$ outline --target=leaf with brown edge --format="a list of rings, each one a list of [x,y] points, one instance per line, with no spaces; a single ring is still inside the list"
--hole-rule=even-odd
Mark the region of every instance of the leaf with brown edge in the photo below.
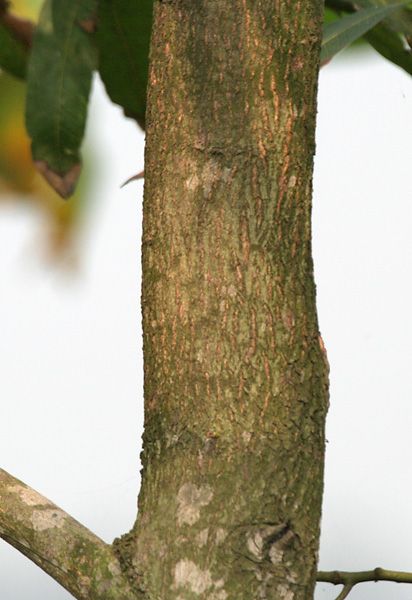
[[[96,65],[96,52],[92,36],[81,26],[95,19],[96,11],[96,0],[46,0],[43,6],[33,40],[33,46],[29,62],[27,82],[26,125],[32,141],[32,156],[39,170],[49,183],[62,197],[67,198],[73,191],[80,173],[80,148],[85,128],[92,73]]]
[[[34,161],[37,170],[41,173],[51,186],[62,198],[66,199],[72,195],[76,186],[81,170],[81,164],[79,163],[72,166],[71,169],[62,176],[51,170],[45,161]]]
[[[93,14],[88,18],[86,18],[78,21],[79,26],[87,33],[91,34],[95,33],[97,26],[97,14]]]

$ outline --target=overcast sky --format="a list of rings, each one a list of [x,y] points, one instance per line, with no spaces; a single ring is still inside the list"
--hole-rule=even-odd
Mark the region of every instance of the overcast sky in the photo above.
[[[321,569],[359,570],[381,566],[412,571],[411,457],[412,453],[412,234],[412,79],[370,52],[360,56],[336,59],[321,72],[314,199],[314,252],[320,324],[331,365],[331,402],[327,430],[328,444],[320,564]],[[99,85],[95,88],[89,126],[89,137],[96,145],[98,180],[93,191],[93,208],[83,232],[82,262],[75,277],[45,267],[35,233],[38,217],[26,208],[0,206],[0,377],[1,466],[57,503],[107,541],[131,528],[135,517],[143,407],[140,324],[140,240],[142,183],[132,183],[120,191],[119,185],[143,166],[143,137],[115,106],[108,104]],[[68,600],[71,596],[22,556],[0,540],[0,600]],[[351,600],[411,599],[412,586],[380,583],[359,585],[350,595]],[[317,600],[336,598],[339,590],[322,583],[318,588]]]

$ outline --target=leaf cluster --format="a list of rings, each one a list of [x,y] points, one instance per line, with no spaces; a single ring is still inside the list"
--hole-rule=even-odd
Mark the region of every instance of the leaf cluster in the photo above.
[[[325,21],[323,57],[324,61],[330,60],[336,52],[334,50],[336,45],[338,51],[361,38],[368,43],[385,58],[392,62],[412,76],[412,2],[393,0],[325,0]],[[334,37],[334,40],[329,42],[329,50],[325,50],[325,37]]]
[[[0,0],[0,67],[14,76],[25,80],[27,85],[25,116],[27,130],[31,138],[32,156],[37,168],[57,192],[65,199],[73,193],[81,168],[80,149],[85,130],[89,98],[93,73],[98,72],[112,101],[122,106],[126,115],[133,118],[144,128],[149,47],[153,4],[153,0],[141,0],[137,3],[124,0],[44,0],[37,25],[31,23],[31,33],[25,41],[19,33],[25,21],[13,15],[8,4]]]
[[[146,93],[148,74],[149,50],[154,0],[141,0],[134,2],[127,0],[44,0],[38,23],[33,24],[12,14],[8,1],[0,0],[0,68],[27,82],[27,96],[25,114],[26,126],[32,141],[32,156],[37,168],[57,192],[65,199],[73,193],[81,168],[80,149],[85,130],[89,97],[93,73],[98,72],[112,101],[120,105],[127,116],[134,118],[141,127],[145,127]],[[410,0],[326,0],[321,63],[326,64],[340,50],[362,37],[386,58],[412,75],[412,13]]]

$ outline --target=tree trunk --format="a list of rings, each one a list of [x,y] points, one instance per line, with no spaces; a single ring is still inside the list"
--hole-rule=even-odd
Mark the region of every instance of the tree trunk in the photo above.
[[[143,249],[143,311],[145,378],[145,422],[142,483],[138,518],[133,531],[116,542],[117,555],[134,586],[152,600],[207,598],[213,600],[272,599],[305,600],[312,598],[316,569],[323,481],[324,425],[327,403],[327,362],[318,330],[311,252],[311,198],[317,83],[323,4],[320,0],[195,0],[164,0],[155,3],[148,104]]]

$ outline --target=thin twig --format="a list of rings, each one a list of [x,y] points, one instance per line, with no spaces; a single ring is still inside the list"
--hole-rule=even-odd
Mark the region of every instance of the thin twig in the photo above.
[[[343,589],[335,600],[342,600],[347,597],[354,586],[360,583],[365,582],[390,581],[398,583],[412,583],[412,572],[394,571],[378,567],[372,570],[355,572],[343,571],[319,571],[316,578],[317,582],[323,582],[330,583],[334,585],[344,585]]]
[[[337,597],[336,600],[343,600],[348,596],[351,591],[353,587],[353,585],[352,584],[349,584],[345,585]]]
[[[144,177],[144,170],[130,177],[124,182],[121,184],[120,188],[122,188],[127,185],[131,182],[136,180],[143,179]]]

